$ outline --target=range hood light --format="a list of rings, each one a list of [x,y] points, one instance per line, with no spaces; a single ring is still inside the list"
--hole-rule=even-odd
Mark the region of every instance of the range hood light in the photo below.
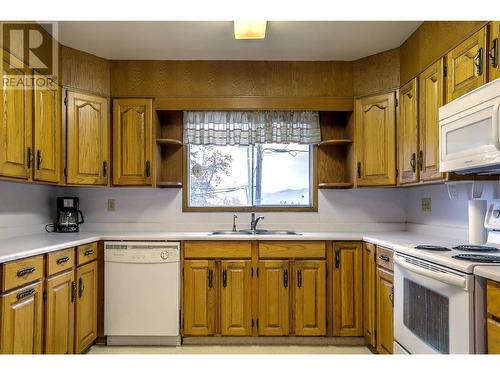
[[[234,33],[235,39],[264,39],[267,25],[267,21],[234,21]]]

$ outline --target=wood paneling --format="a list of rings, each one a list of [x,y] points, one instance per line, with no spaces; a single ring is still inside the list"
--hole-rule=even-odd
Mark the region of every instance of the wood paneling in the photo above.
[[[76,92],[68,91],[67,96],[67,180],[67,184],[98,185],[107,185],[110,171],[110,148],[109,105],[106,98],[93,95],[88,95]]]
[[[500,77],[500,21],[494,21],[490,23],[489,38],[489,59],[488,63],[489,69],[489,81],[492,81]]]
[[[485,24],[485,21],[426,21],[400,46],[400,57],[401,61],[400,70],[400,76],[401,84],[405,84],[421,72],[468,36]]]
[[[372,347],[376,347],[376,305],[375,301],[376,295],[376,271],[375,256],[376,250],[375,245],[368,243],[363,243],[363,296],[364,330],[365,342]]]
[[[325,258],[326,254],[326,243],[322,241],[267,241],[269,242],[261,241],[259,243],[259,258],[264,259],[278,259],[301,258]]]
[[[2,264],[1,267],[1,290],[4,292],[9,290],[35,281],[43,277],[43,255],[26,258]]]
[[[97,261],[93,261],[85,265],[78,267],[76,273],[76,280],[78,291],[76,301],[75,328],[75,353],[80,353],[88,348],[94,341],[97,337],[97,297],[98,287],[97,282],[98,278],[97,271]]]
[[[394,297],[393,278],[393,273],[378,266],[377,271],[377,289],[376,291],[377,307],[376,317],[377,321],[377,351],[381,354],[393,354],[393,343],[394,339],[393,334],[393,327],[394,323],[393,316],[393,301]]]
[[[305,97],[352,96],[352,63],[339,61],[164,61],[116,60],[111,62],[111,96],[174,97],[180,98],[197,97],[224,97],[247,96],[282,97]]]
[[[240,259],[251,258],[251,241],[186,241],[183,248],[184,254],[184,258],[189,259]]]
[[[399,184],[413,183],[418,182],[417,158],[419,144],[418,141],[418,95],[417,78],[415,78],[400,89],[399,100],[400,100],[399,111],[399,118],[397,135],[398,139],[398,156]]]
[[[108,97],[110,96],[110,61],[85,52],[81,51],[65,46],[61,46],[61,52],[62,70],[61,81],[63,86],[75,89],[83,90],[92,93]]]
[[[326,334],[326,261],[318,261],[305,260],[294,262],[295,278],[295,291],[294,295],[295,299],[294,309],[295,325],[295,334],[298,336],[322,336]]]
[[[400,86],[400,48],[396,48],[353,61],[353,92],[354,96],[362,96],[397,88]]]

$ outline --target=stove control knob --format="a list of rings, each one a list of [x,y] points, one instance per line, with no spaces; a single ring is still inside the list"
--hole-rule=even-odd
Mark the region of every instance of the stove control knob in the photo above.
[[[167,251],[162,251],[160,255],[163,260],[169,259],[168,258],[169,255]]]
[[[495,209],[494,208],[493,213],[494,218],[499,218],[500,216],[500,211],[499,209]]]

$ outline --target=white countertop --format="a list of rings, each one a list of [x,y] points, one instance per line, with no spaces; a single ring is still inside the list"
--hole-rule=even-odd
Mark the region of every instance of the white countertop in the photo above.
[[[479,276],[499,282],[500,282],[500,265],[494,266],[496,265],[492,265],[488,266],[484,265],[485,266],[478,266],[474,268],[474,274],[478,276]]]
[[[419,233],[409,232],[379,232],[375,233],[349,232],[303,232],[301,236],[279,235],[211,235],[207,232],[149,232],[145,231],[135,232],[114,231],[112,232],[85,232],[73,234],[53,233],[48,233],[14,237],[0,240],[0,263],[31,256],[37,255],[101,240],[167,240],[171,241],[192,240],[299,240],[353,240],[369,242],[392,249],[396,246],[401,245],[413,246],[417,244],[428,243],[440,244],[441,243],[450,242],[450,238],[423,235]]]

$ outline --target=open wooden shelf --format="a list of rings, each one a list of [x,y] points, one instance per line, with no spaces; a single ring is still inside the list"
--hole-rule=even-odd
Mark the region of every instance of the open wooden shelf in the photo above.
[[[183,111],[160,111],[156,110],[156,158],[156,186],[160,188],[181,188],[183,179]]]
[[[319,189],[348,189],[353,187],[354,185],[353,183],[349,182],[333,182],[331,183],[325,182],[321,183],[319,183],[318,186]]]
[[[354,140],[350,139],[329,139],[331,140],[326,140],[322,141],[317,145],[320,147],[326,146],[345,145],[352,144]]]
[[[157,144],[168,145],[179,146],[183,146],[183,142],[181,140],[168,138],[157,138],[156,140]]]
[[[182,182],[174,181],[157,181],[156,186],[162,188],[181,188],[182,186]]]

